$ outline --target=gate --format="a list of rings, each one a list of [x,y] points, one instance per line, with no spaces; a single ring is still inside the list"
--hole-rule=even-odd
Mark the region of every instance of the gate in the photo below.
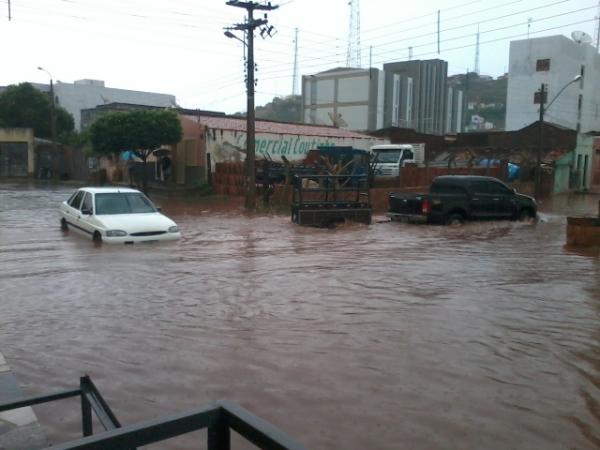
[[[0,142],[0,176],[11,177],[27,177],[28,159],[28,144],[24,142],[9,143],[5,142]]]

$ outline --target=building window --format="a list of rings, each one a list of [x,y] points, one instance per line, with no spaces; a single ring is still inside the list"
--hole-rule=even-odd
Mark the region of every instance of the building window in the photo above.
[[[536,71],[549,71],[550,69],[550,59],[538,59],[536,62]]]

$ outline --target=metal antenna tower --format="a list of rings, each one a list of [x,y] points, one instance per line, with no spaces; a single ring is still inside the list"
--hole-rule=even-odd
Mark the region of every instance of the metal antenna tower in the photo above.
[[[348,41],[346,65],[349,67],[361,67],[360,31],[360,13],[359,0],[349,0],[350,10],[349,32],[348,37]]]
[[[474,66],[474,72],[478,74],[479,76],[480,70],[480,39],[479,24],[477,28],[476,43],[475,57]]]
[[[597,14],[595,18],[596,19],[595,34],[595,39],[597,51],[600,51],[600,1],[598,1],[598,10]]]
[[[294,49],[294,59],[293,78],[292,91],[292,95],[298,95],[297,89],[298,71],[298,28],[295,28]]]

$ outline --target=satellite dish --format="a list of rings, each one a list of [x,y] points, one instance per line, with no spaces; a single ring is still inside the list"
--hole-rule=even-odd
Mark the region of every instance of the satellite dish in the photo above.
[[[571,34],[572,39],[576,42],[580,44],[591,44],[592,40],[592,38],[590,35],[583,31],[573,31]]]
[[[338,128],[343,127],[348,127],[348,126],[347,122],[343,119],[341,113],[333,114],[332,112],[328,112],[329,117],[332,122],[333,126]]]

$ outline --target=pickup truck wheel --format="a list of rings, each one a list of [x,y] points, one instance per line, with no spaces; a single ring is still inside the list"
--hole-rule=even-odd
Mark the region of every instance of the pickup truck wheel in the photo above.
[[[464,218],[462,214],[457,213],[453,213],[448,216],[446,220],[446,225],[455,227],[462,226],[464,223]]]
[[[102,238],[101,234],[97,231],[95,231],[92,237],[93,242],[96,243],[100,243],[102,242]]]
[[[64,232],[68,231],[68,225],[65,219],[63,217],[60,222],[61,230]]]
[[[526,222],[530,223],[534,221],[536,217],[535,218],[535,213],[531,210],[526,208],[520,211],[518,219],[521,222]]]

